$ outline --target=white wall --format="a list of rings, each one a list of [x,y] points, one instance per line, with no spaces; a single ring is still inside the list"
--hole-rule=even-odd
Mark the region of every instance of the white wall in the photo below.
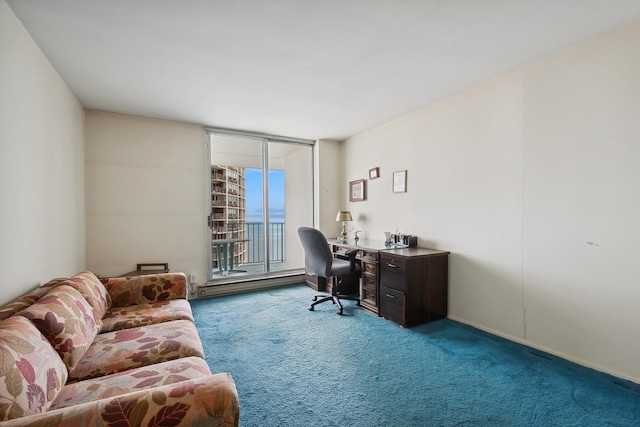
[[[204,130],[202,126],[90,111],[86,111],[86,176],[87,262],[88,268],[102,275],[121,274],[135,269],[135,263],[156,262],[168,262],[171,271],[197,275],[197,283],[202,284],[206,279],[206,217],[208,211],[205,185],[210,174],[206,159]]]
[[[640,320],[640,276],[634,266],[638,262],[640,229],[640,74],[640,21],[527,67],[524,74],[525,134],[523,271],[524,289],[524,307],[527,319],[527,339],[580,359],[628,375],[640,383],[640,341],[638,331]]]
[[[0,304],[7,302],[28,290],[55,277],[68,277],[85,268],[85,247],[83,113],[82,107],[4,1],[0,0],[0,273]]]
[[[337,236],[339,232],[341,223],[335,221],[337,211],[347,209],[343,202],[346,192],[341,184],[344,176],[344,169],[341,154],[341,142],[330,140],[322,139],[317,141],[314,146],[314,226],[324,233],[327,238],[331,238]]]
[[[301,145],[289,145],[285,162],[285,234],[286,262],[287,268],[304,268],[304,255],[297,232],[298,227],[302,225],[313,226],[313,196],[312,147]]]
[[[345,182],[367,177],[369,168],[380,166],[381,178],[367,181],[367,201],[349,204],[346,193],[343,199],[367,237],[382,240],[384,231],[398,230],[419,236],[419,245],[450,250],[449,315],[453,318],[604,371],[640,382],[640,341],[636,330],[640,320],[640,279],[634,268],[638,247],[640,207],[637,185],[640,180],[640,121],[640,56],[640,21],[581,44],[344,142]],[[408,169],[408,193],[392,193],[391,178],[393,171]]]

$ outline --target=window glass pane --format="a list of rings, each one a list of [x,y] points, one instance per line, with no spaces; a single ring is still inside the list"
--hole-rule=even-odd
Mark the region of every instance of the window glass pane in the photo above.
[[[261,274],[277,271],[294,270],[304,268],[304,260],[297,236],[297,227],[313,224],[313,199],[312,146],[279,142],[267,142],[259,139],[220,135],[211,133],[210,138],[211,154],[211,244],[210,271],[213,280]],[[268,154],[268,173],[266,177],[263,168],[263,146]],[[264,186],[265,178],[268,182],[267,195]],[[268,205],[268,215],[263,215]]]
[[[211,181],[211,238],[210,277],[215,280],[254,274],[262,274],[266,272],[266,264],[264,260],[264,242],[261,216],[263,201],[262,176],[262,141],[253,139],[210,135]],[[258,215],[258,224],[253,223],[255,215]]]
[[[271,237],[270,248],[271,270],[274,271],[304,268],[304,256],[299,243],[297,232],[298,227],[313,224],[313,188],[312,147],[308,145],[292,144],[277,142],[270,142],[268,149],[269,157],[269,195],[270,217],[270,233]]]

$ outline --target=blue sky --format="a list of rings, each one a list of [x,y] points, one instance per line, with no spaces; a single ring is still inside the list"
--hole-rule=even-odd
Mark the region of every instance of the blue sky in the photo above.
[[[245,168],[246,188],[246,216],[247,222],[262,222],[263,209],[262,208],[262,169]],[[269,203],[270,213],[269,218],[270,222],[284,222],[284,170],[269,170],[269,190],[270,196]]]

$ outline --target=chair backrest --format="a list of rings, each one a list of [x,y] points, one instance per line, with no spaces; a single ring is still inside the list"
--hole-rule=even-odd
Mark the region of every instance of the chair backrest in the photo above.
[[[310,227],[299,227],[298,234],[305,253],[305,268],[307,272],[318,276],[327,278],[331,269],[333,261],[333,255],[330,249],[327,241],[324,235],[317,229]]]

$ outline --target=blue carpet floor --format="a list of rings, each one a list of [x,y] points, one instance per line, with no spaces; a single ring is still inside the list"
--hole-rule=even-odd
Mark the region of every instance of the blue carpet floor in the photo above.
[[[314,292],[303,285],[191,302],[196,322],[204,346],[206,359],[213,372],[230,372],[235,379],[241,403],[240,425],[244,427],[265,426],[557,426],[640,426],[640,385],[591,370],[447,319],[406,329],[345,302],[345,316],[338,316],[332,303],[320,304],[313,313],[307,309]]]

